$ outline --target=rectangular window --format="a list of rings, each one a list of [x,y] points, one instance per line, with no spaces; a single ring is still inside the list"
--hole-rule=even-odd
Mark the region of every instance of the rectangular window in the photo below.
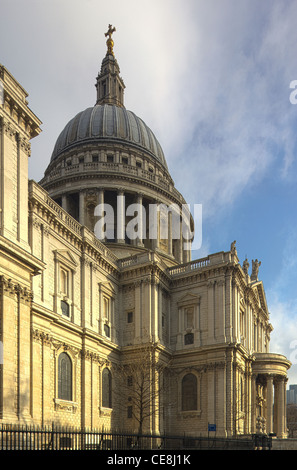
[[[127,409],[127,418],[131,419],[132,417],[132,407],[130,404]]]
[[[110,320],[110,310],[109,299],[105,297],[103,299],[103,314],[105,319]]]
[[[114,157],[111,155],[107,155],[107,162],[109,163],[113,163],[114,161]]]
[[[68,297],[68,293],[69,277],[69,272],[63,269],[61,269],[60,272],[60,293],[63,294]]]
[[[185,311],[185,329],[195,328],[194,327],[194,309],[192,308],[187,308]]]
[[[109,325],[105,324],[104,325],[104,332],[106,337],[110,338],[110,329]]]
[[[194,342],[194,335],[193,333],[189,333],[185,335],[184,340],[185,341],[185,345],[193,344]]]
[[[127,313],[127,321],[128,323],[132,323],[133,321],[133,311],[132,313],[131,311]]]
[[[61,307],[62,313],[63,315],[68,317],[70,316],[69,305],[66,301],[61,301]]]

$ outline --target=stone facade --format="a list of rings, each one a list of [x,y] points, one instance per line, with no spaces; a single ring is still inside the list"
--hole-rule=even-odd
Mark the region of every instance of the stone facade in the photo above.
[[[80,427],[137,430],[193,435],[208,435],[208,423],[215,424],[217,437],[259,432],[274,432],[281,438],[286,436],[285,391],[289,362],[284,356],[269,353],[269,342],[272,329],[262,281],[258,280],[258,261],[253,262],[253,270],[250,276],[246,260],[241,267],[234,242],[227,251],[212,254],[203,259],[191,261],[191,251],[173,231],[173,214],[165,212],[157,215],[156,238],[147,237],[147,212],[153,204],[175,207],[182,226],[181,212],[184,199],[174,186],[160,145],[144,123],[124,107],[124,86],[109,38],[108,50],[97,79],[97,101],[95,107],[80,114],[69,123],[59,137],[50,163],[40,184],[28,180],[28,157],[30,153],[30,140],[40,132],[40,121],[28,107],[26,92],[4,67],[0,66],[0,75],[4,88],[4,103],[0,108],[0,222],[0,338],[3,348],[3,363],[0,367],[0,423],[57,424]],[[115,230],[113,237],[98,239],[95,228],[99,214],[94,209],[101,203],[107,203],[115,209]],[[146,417],[139,426],[139,405],[136,401],[136,374],[124,375],[133,363],[148,388],[149,403],[141,407]],[[136,202],[146,210],[139,215],[137,237],[128,239],[126,229],[131,219],[127,207]],[[167,236],[160,235],[165,228]]]

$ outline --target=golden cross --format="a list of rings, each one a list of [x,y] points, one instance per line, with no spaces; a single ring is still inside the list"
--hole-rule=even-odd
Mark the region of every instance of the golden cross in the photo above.
[[[111,36],[116,30],[117,29],[111,26],[113,25],[109,25],[109,29],[108,30],[105,34],[106,38],[108,35],[107,43],[106,41],[107,47],[107,55],[111,55],[110,54],[114,56],[113,48],[114,44],[114,43]]]
[[[116,28],[114,27],[111,26],[113,25],[109,24],[109,28],[107,32],[108,33],[105,33],[106,38],[108,35],[109,37],[110,40],[112,35],[116,30]]]

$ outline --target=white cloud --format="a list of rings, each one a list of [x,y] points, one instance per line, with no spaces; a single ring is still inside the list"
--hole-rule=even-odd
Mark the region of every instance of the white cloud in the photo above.
[[[271,335],[270,348],[270,352],[285,355],[292,364],[288,372],[289,384],[297,384],[297,321],[296,323],[297,314],[296,301],[281,301],[276,295],[274,300],[271,299],[269,307],[271,314],[271,321],[274,329]]]
[[[270,314],[270,320],[273,326],[274,330],[271,335],[271,352],[273,352],[285,355],[293,363],[288,375],[290,383],[297,383],[297,306],[296,281],[297,257],[296,251],[297,235],[295,230],[288,231],[284,237],[283,244],[280,248],[282,251],[282,264],[275,276],[274,282],[266,293]]]

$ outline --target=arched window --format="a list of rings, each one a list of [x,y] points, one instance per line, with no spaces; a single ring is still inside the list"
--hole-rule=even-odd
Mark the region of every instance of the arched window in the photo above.
[[[196,376],[190,373],[184,376],[182,380],[182,411],[190,411],[197,410],[197,380]]]
[[[65,353],[61,353],[58,359],[58,398],[61,399],[71,401],[72,399],[72,363],[70,357]]]
[[[112,379],[111,372],[106,367],[103,371],[102,376],[102,406],[108,408],[112,408]]]

